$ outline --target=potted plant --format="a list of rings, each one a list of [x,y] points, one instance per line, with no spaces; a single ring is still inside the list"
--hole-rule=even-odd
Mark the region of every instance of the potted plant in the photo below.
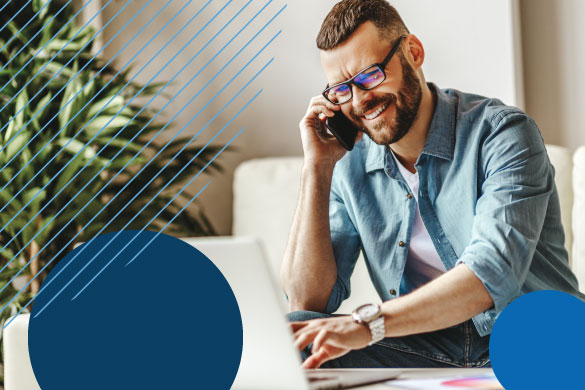
[[[74,21],[63,28],[73,16],[73,9],[67,7],[55,17],[63,3],[35,0],[10,21],[24,3],[14,1],[6,5],[0,15],[0,26],[7,25],[0,32],[0,96],[0,138],[0,209],[0,268],[0,304],[3,308],[65,245],[71,250],[75,243],[89,240],[110,221],[112,211],[104,212],[83,230],[84,226],[110,201],[109,210],[119,210],[189,141],[189,137],[175,139],[155,160],[149,160],[159,148],[155,143],[148,145],[136,159],[132,159],[162,125],[152,121],[154,111],[131,103],[90,143],[90,139],[143,87],[133,82],[118,96],[113,99],[129,80],[128,68],[115,77],[117,71],[92,55],[90,42],[95,33],[91,28],[81,29]],[[216,154],[220,147],[189,146],[152,184],[147,187],[103,233],[119,230],[132,217],[184,166],[189,165],[173,183],[181,185],[191,178]],[[168,232],[179,235],[215,235],[214,230],[196,200],[191,208],[180,214],[168,228]],[[63,251],[0,315],[1,323],[13,315],[37,293],[41,283],[58,259],[69,251]],[[171,186],[153,201],[127,229],[141,229],[175,195]],[[149,229],[159,229],[174,217],[193,194],[183,193],[153,223]],[[161,88],[159,84],[147,86],[139,96],[151,97]],[[221,172],[221,166],[213,162],[205,172]],[[128,161],[132,161],[111,184],[106,185]],[[10,280],[33,258],[32,262],[14,281]],[[61,29],[59,35],[41,51],[40,49]],[[89,202],[89,206],[74,219],[71,218]],[[140,136],[125,147],[129,140],[139,131]],[[94,177],[93,181],[76,197],[80,189]],[[132,177],[132,183],[124,190],[120,190]],[[89,148],[73,158],[89,142]],[[96,113],[100,113],[89,125],[84,127]],[[67,184],[82,168],[84,172]],[[199,152],[199,156],[189,163],[189,159]],[[139,176],[135,174],[151,162]],[[92,196],[101,191],[100,195],[90,202]]]

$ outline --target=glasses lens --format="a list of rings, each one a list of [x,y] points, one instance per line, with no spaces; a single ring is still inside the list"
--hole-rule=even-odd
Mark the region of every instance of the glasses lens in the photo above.
[[[349,85],[345,84],[340,84],[342,85],[335,86],[327,90],[326,94],[328,99],[335,104],[341,104],[351,99],[352,95],[351,89]]]
[[[354,79],[354,83],[359,87],[365,89],[371,89],[377,86],[383,82],[385,77],[383,72],[378,66],[374,66],[367,69],[358,74]]]

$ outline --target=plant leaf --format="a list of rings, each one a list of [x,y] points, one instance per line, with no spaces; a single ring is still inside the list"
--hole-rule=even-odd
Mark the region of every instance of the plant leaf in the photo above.
[[[59,146],[63,147],[67,144],[64,150],[74,155],[75,155],[81,151],[86,145],[76,139],[66,138],[61,138],[56,142]],[[83,151],[81,155],[84,158],[88,160],[95,156],[95,152],[91,146],[87,146]]]
[[[93,136],[99,133],[102,137],[106,135],[110,135],[112,133],[116,130],[123,127],[129,123],[130,123],[131,118],[119,115],[117,116],[102,115],[97,117],[87,126],[85,130],[89,134],[87,135]]]

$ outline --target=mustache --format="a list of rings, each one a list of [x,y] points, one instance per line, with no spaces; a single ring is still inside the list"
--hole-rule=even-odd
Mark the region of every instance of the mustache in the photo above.
[[[387,95],[382,97],[378,97],[371,100],[367,102],[362,108],[358,110],[354,109],[349,114],[357,121],[361,121],[361,117],[362,117],[368,112],[381,105],[388,104],[396,104],[397,99],[396,95],[392,94]]]

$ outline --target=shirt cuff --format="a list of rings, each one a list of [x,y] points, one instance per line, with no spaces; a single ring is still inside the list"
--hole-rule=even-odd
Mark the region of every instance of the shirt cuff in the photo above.
[[[332,290],[327,304],[325,310],[325,314],[331,314],[335,312],[341,305],[341,304],[349,295],[346,288],[343,287],[341,279],[338,277],[334,285]]]
[[[456,264],[464,264],[468,266],[480,280],[490,295],[494,302],[494,309],[497,315],[514,299],[520,295],[520,288],[519,283],[513,271],[505,262],[486,258],[471,252],[464,252]]]

